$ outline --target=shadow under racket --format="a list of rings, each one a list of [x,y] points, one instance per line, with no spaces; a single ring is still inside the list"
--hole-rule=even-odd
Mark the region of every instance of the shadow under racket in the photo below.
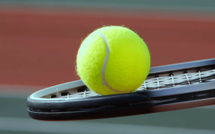
[[[168,111],[196,107],[211,105],[215,104],[215,59],[209,59],[203,60],[155,67],[152,67],[148,76],[144,83],[138,88],[136,92],[113,95],[109,95],[101,96],[91,91],[85,86],[81,80],[66,83],[43,89],[36,92],[29,96],[27,100],[28,112],[30,116],[35,119],[44,120],[76,120],[91,119],[106,118],[151,113]]]

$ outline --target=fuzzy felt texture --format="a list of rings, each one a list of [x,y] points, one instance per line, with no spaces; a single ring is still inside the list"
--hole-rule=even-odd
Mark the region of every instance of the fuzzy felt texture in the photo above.
[[[150,54],[148,50],[147,46],[143,40],[134,32],[126,27],[118,26],[108,26],[97,29],[85,38],[80,47],[77,56],[76,65],[77,63],[77,72],[82,80],[88,87],[90,89],[97,93],[104,95],[116,94],[120,92],[115,92],[111,90],[106,86],[102,82],[101,70],[103,65],[106,52],[105,49],[105,43],[103,39],[99,35],[99,33],[103,34],[107,40],[109,50],[107,62],[105,67],[105,71],[104,75],[106,83],[113,89],[125,93],[135,91],[144,81],[148,74],[150,67]]]

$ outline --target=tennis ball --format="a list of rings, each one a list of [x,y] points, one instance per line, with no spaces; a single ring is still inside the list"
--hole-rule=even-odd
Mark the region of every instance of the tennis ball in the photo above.
[[[78,74],[87,87],[97,93],[103,95],[126,93],[135,91],[144,81],[148,74],[150,67],[150,54],[148,50],[147,46],[143,40],[134,32],[126,27],[120,26],[105,26],[94,31],[85,38],[82,43],[78,51],[76,63],[77,64],[76,68]]]

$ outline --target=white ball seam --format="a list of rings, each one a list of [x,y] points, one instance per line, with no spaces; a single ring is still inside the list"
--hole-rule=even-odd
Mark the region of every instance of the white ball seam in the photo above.
[[[105,72],[105,68],[107,63],[109,52],[108,43],[106,38],[103,34],[99,33],[97,34],[100,36],[101,36],[105,43],[105,56],[103,65],[101,69],[101,73],[102,81],[103,85],[104,85],[109,89],[115,92],[120,93],[124,93],[124,92],[116,90],[110,87],[107,83],[105,79],[105,75],[104,77]]]

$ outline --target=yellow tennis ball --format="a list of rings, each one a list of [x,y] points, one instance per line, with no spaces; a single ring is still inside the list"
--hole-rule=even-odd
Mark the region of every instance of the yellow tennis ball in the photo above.
[[[150,54],[148,50],[147,46],[143,40],[134,32],[126,27],[118,26],[106,26],[96,30],[86,37],[83,41],[79,49],[76,62],[77,66],[77,72],[80,77],[89,89],[99,94],[105,95],[114,94],[126,93],[134,91],[143,83],[148,74],[150,67]]]

